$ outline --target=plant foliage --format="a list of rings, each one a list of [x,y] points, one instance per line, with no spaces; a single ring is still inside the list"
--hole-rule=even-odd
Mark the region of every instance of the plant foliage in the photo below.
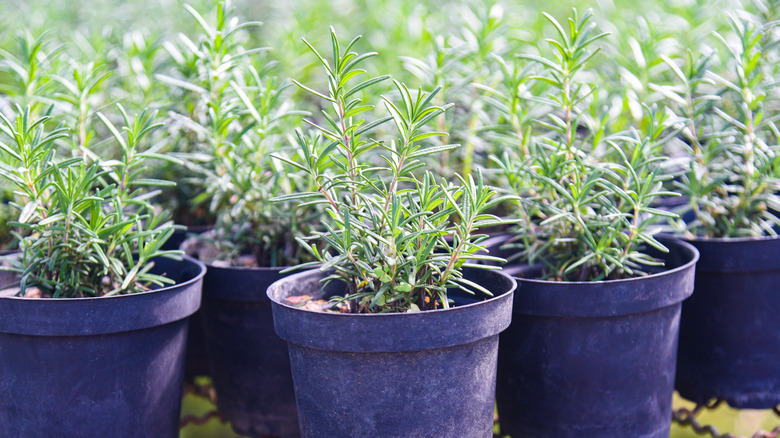
[[[198,195],[190,201],[195,205],[205,205],[216,220],[214,234],[208,240],[217,248],[217,252],[203,261],[210,262],[217,260],[235,264],[244,254],[253,254],[255,265],[266,267],[290,266],[307,260],[308,253],[296,245],[294,237],[304,235],[317,220],[321,211],[314,206],[299,207],[293,203],[273,203],[270,198],[308,189],[304,180],[296,175],[285,172],[280,161],[272,158],[272,153],[288,156],[286,133],[291,120],[297,121],[305,112],[294,109],[287,91],[290,84],[280,79],[274,72],[274,64],[262,55],[266,48],[245,49],[240,41],[241,31],[259,24],[253,22],[241,23],[231,15],[232,9],[226,3],[219,3],[217,10],[216,25],[212,26],[195,9],[188,7],[188,11],[203,28],[198,41],[184,44],[182,59],[192,59],[197,73],[190,77],[175,78],[159,75],[160,79],[182,90],[185,101],[192,104],[171,115],[173,121],[182,125],[180,135],[191,142],[183,155],[194,173],[191,184],[197,188]]]
[[[776,66],[767,60],[776,59],[780,42],[776,32],[778,21],[765,22],[756,17],[730,17],[734,41],[716,33],[724,49],[728,73],[720,75],[712,67],[715,52],[711,52],[697,57],[690,50],[683,67],[667,57],[667,63],[676,76],[674,84],[656,87],[664,91],[670,105],[685,121],[683,153],[687,163],[673,187],[688,198],[689,202],[680,212],[693,217],[686,222],[678,221],[676,230],[689,236],[716,237],[751,237],[776,234],[780,221],[776,213],[780,210],[780,133],[776,124],[780,117],[780,97],[777,90]]]
[[[608,114],[604,114],[598,119],[588,119],[587,102],[595,92],[594,86],[581,79],[588,62],[599,52],[592,45],[608,34],[597,32],[589,11],[579,19],[576,9],[564,27],[550,15],[545,15],[557,33],[557,39],[547,39],[553,53],[549,55],[526,54],[521,56],[540,70],[537,74],[523,73],[528,67],[504,67],[505,76],[513,83],[532,81],[544,83],[547,89],[545,96],[530,96],[521,100],[517,95],[504,96],[503,101],[513,103],[502,105],[516,135],[515,149],[493,158],[506,177],[508,189],[519,197],[516,214],[521,221],[514,246],[520,249],[520,261],[541,264],[545,277],[568,281],[603,280],[643,274],[649,266],[659,264],[643,251],[649,245],[665,251],[664,246],[655,239],[653,223],[661,216],[674,215],[650,206],[656,197],[672,194],[661,189],[664,176],[659,164],[658,148],[675,135],[667,131],[673,123],[665,113],[647,109],[653,121],[646,133],[636,130],[605,136]],[[547,109],[546,119],[525,130],[519,129],[523,111],[518,108],[521,101],[544,105]]]
[[[440,180],[430,172],[422,172],[426,159],[458,147],[454,145],[428,145],[426,140],[446,134],[426,129],[428,124],[446,111],[447,107],[431,104],[438,92],[411,91],[402,83],[393,81],[399,100],[383,97],[382,102],[389,115],[372,121],[363,118],[375,108],[370,102],[364,102],[360,92],[389,79],[386,75],[372,77],[360,66],[377,54],[373,52],[359,54],[353,50],[360,37],[343,46],[331,28],[332,58],[327,59],[305,40],[327,74],[328,91],[319,91],[302,84],[298,86],[323,100],[321,122],[306,120],[320,135],[312,137],[296,131],[302,159],[297,161],[279,157],[295,168],[309,175],[314,183],[314,190],[278,197],[277,201],[295,200],[325,205],[328,217],[323,222],[324,230],[298,240],[317,261],[302,266],[319,265],[321,270],[334,269],[325,282],[337,280],[346,283],[345,295],[335,299],[346,302],[352,312],[406,312],[450,307],[447,291],[454,288],[490,295],[489,291],[463,277],[462,268],[475,265],[477,260],[494,261],[498,259],[480,253],[484,248],[478,244],[486,237],[477,233],[480,228],[502,222],[485,211],[503,200],[484,184],[481,174],[476,178],[457,176],[456,185]],[[378,139],[369,137],[381,125],[391,120],[397,135],[393,138]],[[324,251],[311,242],[325,241]]]
[[[24,236],[19,235],[21,255],[11,259],[10,269],[20,276],[20,296],[36,287],[43,295],[55,298],[105,296],[144,291],[151,287],[173,284],[171,279],[150,272],[154,257],[178,253],[159,249],[174,229],[149,201],[157,192],[147,188],[165,186],[168,182],[142,178],[143,164],[147,159],[167,159],[157,153],[160,145],[142,150],[141,145],[146,137],[159,126],[151,112],[130,117],[119,107],[125,123],[120,130],[104,115],[98,115],[120,147],[121,157],[116,160],[102,160],[85,148],[82,156],[62,159],[57,155],[56,140],[70,137],[67,128],[45,129],[49,117],[31,118],[29,107],[23,110],[18,106],[15,122],[0,114],[0,149],[10,157],[10,162],[0,163],[0,175],[14,187],[15,200],[10,204],[18,210],[18,220],[13,225],[28,231]]]

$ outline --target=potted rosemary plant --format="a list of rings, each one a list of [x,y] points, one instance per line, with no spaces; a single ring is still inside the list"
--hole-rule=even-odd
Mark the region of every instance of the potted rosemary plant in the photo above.
[[[0,114],[0,148],[11,160],[0,163],[0,176],[14,186],[16,196],[12,205],[18,209],[18,221],[12,224],[28,231],[19,237],[19,253],[2,259],[0,310],[0,414],[1,437],[61,435],[66,436],[115,436],[118,432],[142,431],[151,436],[177,436],[188,316],[196,311],[200,303],[201,280],[206,268],[193,259],[164,257],[177,254],[159,250],[163,242],[173,231],[173,225],[149,202],[155,192],[146,189],[166,182],[142,178],[144,160],[160,157],[154,148],[140,149],[147,136],[159,126],[149,112],[130,118],[119,107],[125,123],[120,132],[106,116],[98,116],[119,146],[118,159],[103,160],[87,148],[80,148],[81,156],[63,159],[58,156],[56,143],[67,138],[66,128],[46,130],[47,117],[32,118],[29,111],[18,108],[14,123]]]
[[[768,54],[778,48],[776,23],[746,17],[732,19],[732,34],[719,37],[726,48],[723,63],[729,70],[722,75],[716,73],[716,55],[708,54],[697,57],[689,52],[687,64],[680,66],[670,59],[666,62],[676,74],[676,83],[663,87],[675,112],[685,118],[685,155],[689,163],[675,187],[690,200],[679,212],[688,221],[676,221],[676,234],[695,246],[701,254],[696,277],[696,293],[683,306],[678,364],[677,388],[683,397],[702,403],[714,398],[725,399],[732,407],[768,409],[780,403],[780,322],[780,295],[777,290],[780,273],[778,228],[780,224],[780,160],[777,121],[780,116],[780,97]]]
[[[607,34],[595,32],[590,11],[579,19],[575,10],[565,29],[552,16],[546,16],[558,33],[558,39],[549,39],[554,56],[523,55],[541,69],[532,76],[548,85],[547,98],[535,98],[547,107],[549,121],[529,132],[527,152],[521,148],[493,158],[506,178],[507,190],[519,196],[515,213],[521,221],[512,242],[503,246],[507,258],[517,265],[504,268],[515,272],[520,288],[515,297],[512,326],[501,334],[497,395],[501,432],[516,436],[668,437],[669,433],[681,302],[692,293],[696,250],[688,244],[655,239],[656,220],[671,213],[650,207],[654,199],[665,194],[658,150],[668,138],[673,138],[675,121],[660,111],[646,108],[650,122],[646,130],[607,135],[603,116],[590,119],[583,108],[594,89],[582,80],[582,71],[597,51],[590,46]]]
[[[187,8],[204,29],[191,54],[201,74],[194,80],[186,82],[186,78],[164,79],[189,92],[198,109],[190,114],[172,114],[173,121],[185,127],[183,135],[197,139],[186,159],[195,176],[190,183],[200,194],[190,201],[216,219],[212,230],[186,240],[181,248],[207,264],[208,271],[204,279],[203,300],[198,320],[193,320],[192,328],[202,330],[202,338],[189,343],[190,352],[205,351],[204,355],[188,353],[188,368],[211,377],[216,392],[218,410],[237,433],[254,436],[298,436],[298,425],[287,344],[274,333],[271,306],[265,291],[271,283],[287,275],[281,272],[284,268],[310,260],[308,253],[296,244],[295,237],[305,235],[323,210],[316,205],[299,205],[294,201],[283,203],[271,202],[272,198],[308,189],[305,179],[284,169],[281,161],[272,157],[272,153],[287,155],[290,148],[286,134],[290,123],[298,122],[301,112],[293,109],[287,89],[290,84],[275,75],[272,62],[255,50],[246,50],[241,43],[241,29],[257,23],[241,23],[232,16],[230,6],[221,2],[217,8],[216,25],[212,26],[195,9]]]
[[[4,254],[12,251],[11,246],[13,243],[13,236],[9,222],[13,222],[16,210],[10,205],[12,197],[12,190],[9,190],[0,182],[0,197],[3,197],[0,201],[0,254]]]
[[[322,122],[308,121],[321,135],[313,138],[298,132],[301,160],[278,157],[310,177],[314,190],[277,197],[278,202],[293,200],[324,204],[327,209],[322,231],[297,239],[315,260],[302,266],[319,266],[319,269],[292,275],[269,286],[276,332],[288,342],[301,432],[304,437],[366,436],[492,437],[498,335],[509,323],[514,281],[504,274],[473,262],[497,259],[480,254],[480,228],[502,222],[484,211],[502,200],[479,178],[457,177],[457,185],[445,182],[429,172],[418,175],[427,160],[455,145],[426,146],[425,139],[444,134],[426,130],[427,124],[447,109],[431,103],[437,92],[410,91],[405,85],[394,81],[398,104],[389,98],[382,99],[389,116],[369,121],[362,119],[374,109],[361,98],[360,91],[386,80],[386,75],[352,82],[366,72],[357,66],[372,55],[352,52],[358,37],[343,47],[332,32],[333,59],[328,60],[312,48],[327,73],[329,88],[325,93],[301,86],[323,102]],[[371,131],[391,119],[399,135],[392,139],[369,138]]]

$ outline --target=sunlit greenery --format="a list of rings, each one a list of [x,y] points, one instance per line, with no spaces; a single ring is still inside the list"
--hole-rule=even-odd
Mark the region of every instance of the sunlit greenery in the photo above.
[[[776,0],[581,1],[417,0],[318,0],[268,1],[98,0],[83,4],[46,0],[7,0],[0,21],[0,112],[4,115],[0,220],[0,249],[21,242],[30,254],[58,247],[68,255],[75,237],[57,222],[69,210],[87,235],[97,219],[131,226],[122,231],[147,242],[146,256],[158,253],[157,245],[173,230],[163,210],[184,225],[217,225],[207,238],[220,249],[214,257],[230,263],[250,252],[256,265],[281,266],[314,259],[335,264],[322,249],[344,244],[344,229],[356,213],[363,221],[394,219],[394,215],[369,216],[378,206],[403,218],[417,214],[402,197],[412,187],[446,202],[452,214],[469,189],[486,190],[490,184],[517,198],[491,206],[489,213],[514,219],[516,261],[536,261],[546,268],[545,276],[564,280],[605,279],[642,274],[655,262],[643,255],[665,215],[679,234],[724,237],[771,235],[777,233],[780,119],[780,3]],[[89,277],[91,286],[58,292],[49,267],[27,277],[52,294],[87,295],[122,292],[157,279],[136,282],[130,269],[104,262],[102,256],[132,259],[141,247],[114,245],[101,234],[83,255],[91,266],[115,266],[116,270],[72,270],[73,278]],[[381,251],[368,254],[376,265],[341,272],[364,277],[349,291],[365,309],[396,302],[401,311],[426,302],[386,295],[388,283],[405,295],[418,284],[389,268],[391,258]],[[346,53],[378,52],[346,73],[383,78],[355,91],[358,107],[346,96],[359,79],[326,72],[310,47],[327,57],[332,44],[331,27],[337,35],[361,36]],[[416,147],[432,151],[410,169],[398,165],[398,157]],[[330,190],[355,200],[345,208],[311,201]],[[469,217],[462,216],[436,232],[457,239]],[[332,238],[309,251],[294,239],[315,235]],[[84,181],[93,196],[78,200],[70,182]],[[20,154],[34,146],[44,152],[20,167]],[[46,196],[41,204],[30,203],[38,186]],[[359,130],[363,143],[339,140]],[[334,153],[366,146],[351,158]],[[413,236],[434,238],[428,225]],[[322,228],[320,219],[335,220],[335,229]],[[40,172],[41,180],[28,184],[29,172]],[[318,160],[331,151],[328,166]],[[365,193],[375,189],[381,196],[375,199]],[[394,190],[394,179],[407,185]],[[364,239],[370,230],[354,231]]]
[[[8,158],[0,164],[0,177],[14,188],[14,199],[9,202],[19,216],[11,225],[27,232],[23,235],[18,233],[20,255],[9,259],[10,268],[20,276],[20,295],[24,296],[34,288],[43,296],[60,297],[74,297],[107,296],[147,290],[151,287],[172,284],[172,279],[151,273],[154,257],[175,253],[160,249],[174,229],[172,223],[148,201],[158,193],[155,189],[169,182],[141,177],[143,162],[152,159],[166,159],[158,153],[159,147],[144,147],[145,137],[159,127],[152,112],[129,117],[120,106],[124,124],[120,130],[100,112],[97,116],[111,133],[121,152],[118,160],[103,160],[82,145],[74,146],[76,157],[60,159],[55,142],[73,140],[67,127],[48,128],[49,117],[33,117],[31,107],[22,108],[17,105],[14,120],[0,115],[0,147]]]
[[[323,221],[324,231],[300,238],[299,243],[310,251],[315,261],[301,266],[317,265],[335,270],[325,281],[339,280],[347,285],[347,292],[334,300],[346,303],[351,312],[408,312],[450,307],[449,289],[461,289],[473,294],[493,295],[483,286],[464,277],[462,268],[470,266],[487,269],[493,267],[476,261],[502,261],[485,254],[479,243],[488,236],[479,233],[480,228],[501,224],[501,220],[487,211],[502,201],[491,187],[484,185],[481,173],[476,177],[455,175],[454,181],[449,183],[430,171],[423,172],[427,159],[455,149],[457,145],[429,144],[428,139],[447,135],[427,126],[452,106],[437,106],[432,103],[440,89],[412,91],[399,81],[392,81],[400,98],[396,101],[382,95],[382,103],[388,115],[372,120],[363,117],[374,110],[374,103],[361,98],[362,92],[391,78],[386,75],[367,75],[362,64],[378,54],[374,52],[359,54],[352,50],[359,37],[343,45],[332,30],[332,56],[326,57],[306,41],[328,76],[328,91],[320,92],[296,81],[296,85],[322,100],[324,124],[306,120],[319,134],[311,139],[297,130],[298,143],[301,149],[299,160],[279,157],[292,167],[308,175],[313,183],[313,190],[277,197],[277,201],[297,201],[326,205],[328,219]],[[375,137],[377,129],[392,120],[396,134],[389,138]],[[325,241],[324,250],[319,250],[316,241]]]

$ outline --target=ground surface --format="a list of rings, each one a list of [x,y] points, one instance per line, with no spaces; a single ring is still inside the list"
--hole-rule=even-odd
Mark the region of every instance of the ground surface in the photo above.
[[[780,418],[774,415],[772,411],[748,410],[734,410],[724,405],[714,410],[702,413],[699,418],[701,423],[715,426],[722,433],[731,432],[741,436],[749,437],[759,429],[770,430],[780,423]],[[190,425],[181,430],[180,438],[237,438],[241,436],[232,433],[229,426],[222,423],[218,420],[214,419],[201,426]],[[184,400],[183,409],[183,415],[201,415],[214,409],[213,405],[205,399],[189,394]],[[670,438],[701,438],[690,428],[673,424]],[[693,404],[682,399],[675,397],[675,407],[686,407],[693,408]]]

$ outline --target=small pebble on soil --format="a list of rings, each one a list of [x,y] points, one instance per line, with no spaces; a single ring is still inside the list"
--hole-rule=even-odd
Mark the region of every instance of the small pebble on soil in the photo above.
[[[342,303],[335,304],[326,300],[320,299],[316,300],[312,297],[308,295],[303,295],[299,296],[294,296],[288,297],[283,301],[295,307],[313,311],[336,313],[346,313],[348,310],[346,306]]]

